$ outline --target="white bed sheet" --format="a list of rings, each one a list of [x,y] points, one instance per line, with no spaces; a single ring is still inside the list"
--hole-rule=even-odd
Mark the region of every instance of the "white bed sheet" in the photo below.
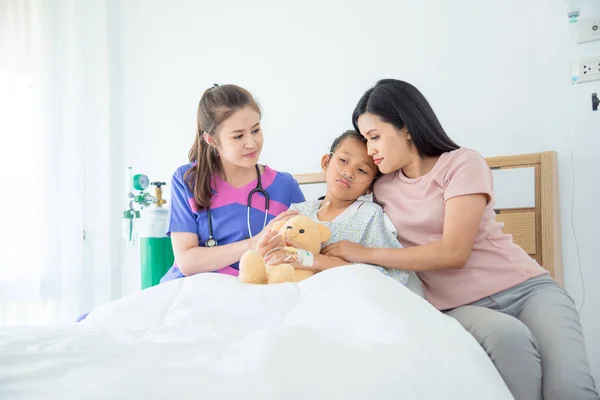
[[[12,328],[0,330],[0,399],[344,399],[418,399],[503,400],[512,398],[497,371],[481,347],[456,321],[436,311],[429,303],[369,266],[355,265],[325,271],[299,284],[245,285],[233,277],[219,274],[203,274],[163,284],[96,308],[82,323],[64,327]]]

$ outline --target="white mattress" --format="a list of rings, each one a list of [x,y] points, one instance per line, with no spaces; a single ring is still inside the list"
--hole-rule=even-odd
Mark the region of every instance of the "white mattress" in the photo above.
[[[93,311],[84,322],[70,326],[35,328],[12,328],[0,330],[0,399],[352,399],[418,399],[503,400],[512,398],[497,371],[481,347],[456,321],[438,312],[423,299],[365,264],[326,270],[303,282],[274,285],[244,285],[234,277],[218,274],[203,274],[170,282],[107,304]]]

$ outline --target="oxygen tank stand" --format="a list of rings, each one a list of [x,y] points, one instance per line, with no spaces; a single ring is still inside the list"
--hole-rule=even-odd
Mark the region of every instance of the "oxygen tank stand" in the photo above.
[[[144,213],[144,226],[140,235],[141,263],[141,284],[143,289],[159,284],[162,277],[174,263],[174,255],[171,240],[166,234],[168,230],[168,210],[162,206],[167,203],[162,197],[162,187],[167,183],[158,181],[150,184],[155,187],[154,207],[147,209]]]
[[[174,257],[170,238],[166,234],[168,227],[168,209],[164,207],[166,200],[162,198],[163,193],[162,188],[167,183],[159,181],[151,183],[146,175],[140,174],[132,176],[132,168],[128,167],[128,186],[127,194],[128,202],[128,207],[123,213],[123,236],[125,240],[127,249],[123,273],[123,292],[125,292],[125,285],[131,256],[136,250],[139,242],[139,264],[135,263],[139,268],[140,286],[142,290],[159,283],[161,278],[173,264]],[[155,195],[146,192],[150,185],[155,187]]]

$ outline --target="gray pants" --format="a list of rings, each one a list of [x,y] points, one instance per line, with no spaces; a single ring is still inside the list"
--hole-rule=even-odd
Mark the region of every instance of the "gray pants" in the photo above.
[[[477,340],[487,352],[516,400],[567,400],[600,399],[591,375],[578,313],[570,296],[549,275],[542,275],[514,287],[471,304],[447,311],[446,313],[459,321]]]

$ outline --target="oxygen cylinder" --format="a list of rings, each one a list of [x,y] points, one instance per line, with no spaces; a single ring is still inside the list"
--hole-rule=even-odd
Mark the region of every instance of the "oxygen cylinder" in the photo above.
[[[139,233],[140,243],[141,279],[141,286],[142,290],[152,286],[157,285],[162,277],[174,263],[174,256],[172,248],[171,239],[165,234],[168,230],[168,209],[163,207],[166,202],[162,197],[162,187],[166,184],[163,182],[151,182],[155,189],[155,196],[156,200],[155,205],[142,211]]]

